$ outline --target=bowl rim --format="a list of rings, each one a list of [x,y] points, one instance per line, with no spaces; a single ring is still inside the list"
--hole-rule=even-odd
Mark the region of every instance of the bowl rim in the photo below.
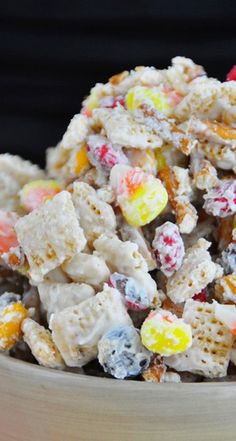
[[[184,390],[192,388],[223,388],[236,387],[236,381],[221,381],[197,382],[175,383],[156,383],[133,380],[119,380],[111,378],[105,378],[89,375],[70,372],[45,367],[11,357],[3,352],[0,356],[0,368],[10,369],[21,374],[27,374],[27,372],[32,375],[37,376],[41,379],[50,377],[54,381],[58,379],[72,381],[78,379],[78,383],[89,383],[90,387],[106,387],[110,386],[112,388],[121,387],[125,389],[130,388],[140,390],[151,388],[153,390],[153,386],[158,387],[166,391],[172,389]]]

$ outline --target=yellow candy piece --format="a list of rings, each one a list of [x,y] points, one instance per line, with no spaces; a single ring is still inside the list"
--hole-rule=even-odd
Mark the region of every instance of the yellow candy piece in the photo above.
[[[20,199],[22,205],[26,211],[30,212],[35,209],[40,207],[43,203],[52,198],[58,193],[62,191],[62,187],[57,181],[53,180],[38,180],[27,183],[21,190],[20,193]]]
[[[86,109],[90,111],[92,111],[94,109],[99,107],[99,100],[97,92],[97,88],[95,87],[91,89],[90,94],[86,99]]]
[[[79,176],[83,173],[90,167],[90,163],[88,158],[87,153],[86,145],[82,145],[79,151],[77,152],[76,153],[75,158],[74,169],[74,173],[78,176]]]
[[[0,350],[8,350],[16,344],[20,339],[22,334],[21,331],[21,325],[24,319],[28,317],[28,312],[26,308],[20,303],[14,303],[0,310]]]
[[[127,94],[125,99],[126,101],[126,105],[128,110],[132,111],[138,108],[144,104],[153,107],[168,116],[172,113],[174,107],[171,99],[168,94],[161,90],[160,88],[154,87],[151,88],[143,86],[135,86],[129,90]]]
[[[144,322],[141,329],[141,339],[144,346],[149,350],[164,356],[169,356],[186,351],[192,345],[192,334],[190,325],[187,324],[168,311],[160,310],[156,312],[152,312]]]
[[[153,176],[145,173],[138,168],[129,170],[123,180],[120,196],[118,195],[117,199],[123,214],[127,222],[131,225],[137,227],[143,226],[149,223],[157,217],[164,209],[168,201],[168,195],[166,190],[159,179],[157,179]]]

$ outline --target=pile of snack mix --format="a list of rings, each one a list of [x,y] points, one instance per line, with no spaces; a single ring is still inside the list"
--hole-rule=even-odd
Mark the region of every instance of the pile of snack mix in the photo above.
[[[140,66],[113,76],[106,84],[96,84],[82,104],[81,112],[75,115],[58,145],[47,150],[47,166],[45,171],[17,156],[6,154],[0,156],[0,349],[13,357],[56,369],[121,379],[128,378],[152,382],[209,381],[214,378],[236,379],[236,75],[236,66],[229,72],[226,83],[208,77],[203,68],[187,58],[175,56],[170,67],[162,70]]]

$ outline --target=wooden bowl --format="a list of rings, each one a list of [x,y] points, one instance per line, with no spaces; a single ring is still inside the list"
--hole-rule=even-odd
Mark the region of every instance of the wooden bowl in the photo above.
[[[148,440],[159,441],[235,441],[236,435],[236,383],[151,384],[133,381],[122,381],[92,377],[51,370],[43,368],[10,358],[0,354],[0,441],[144,441]]]

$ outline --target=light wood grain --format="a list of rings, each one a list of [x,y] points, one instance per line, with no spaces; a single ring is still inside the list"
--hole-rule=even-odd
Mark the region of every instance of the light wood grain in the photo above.
[[[130,381],[119,381],[89,377],[68,373],[54,371],[32,365],[0,355],[0,441],[144,441],[148,440],[163,441],[235,441],[236,435],[236,383],[168,384],[155,385]]]

